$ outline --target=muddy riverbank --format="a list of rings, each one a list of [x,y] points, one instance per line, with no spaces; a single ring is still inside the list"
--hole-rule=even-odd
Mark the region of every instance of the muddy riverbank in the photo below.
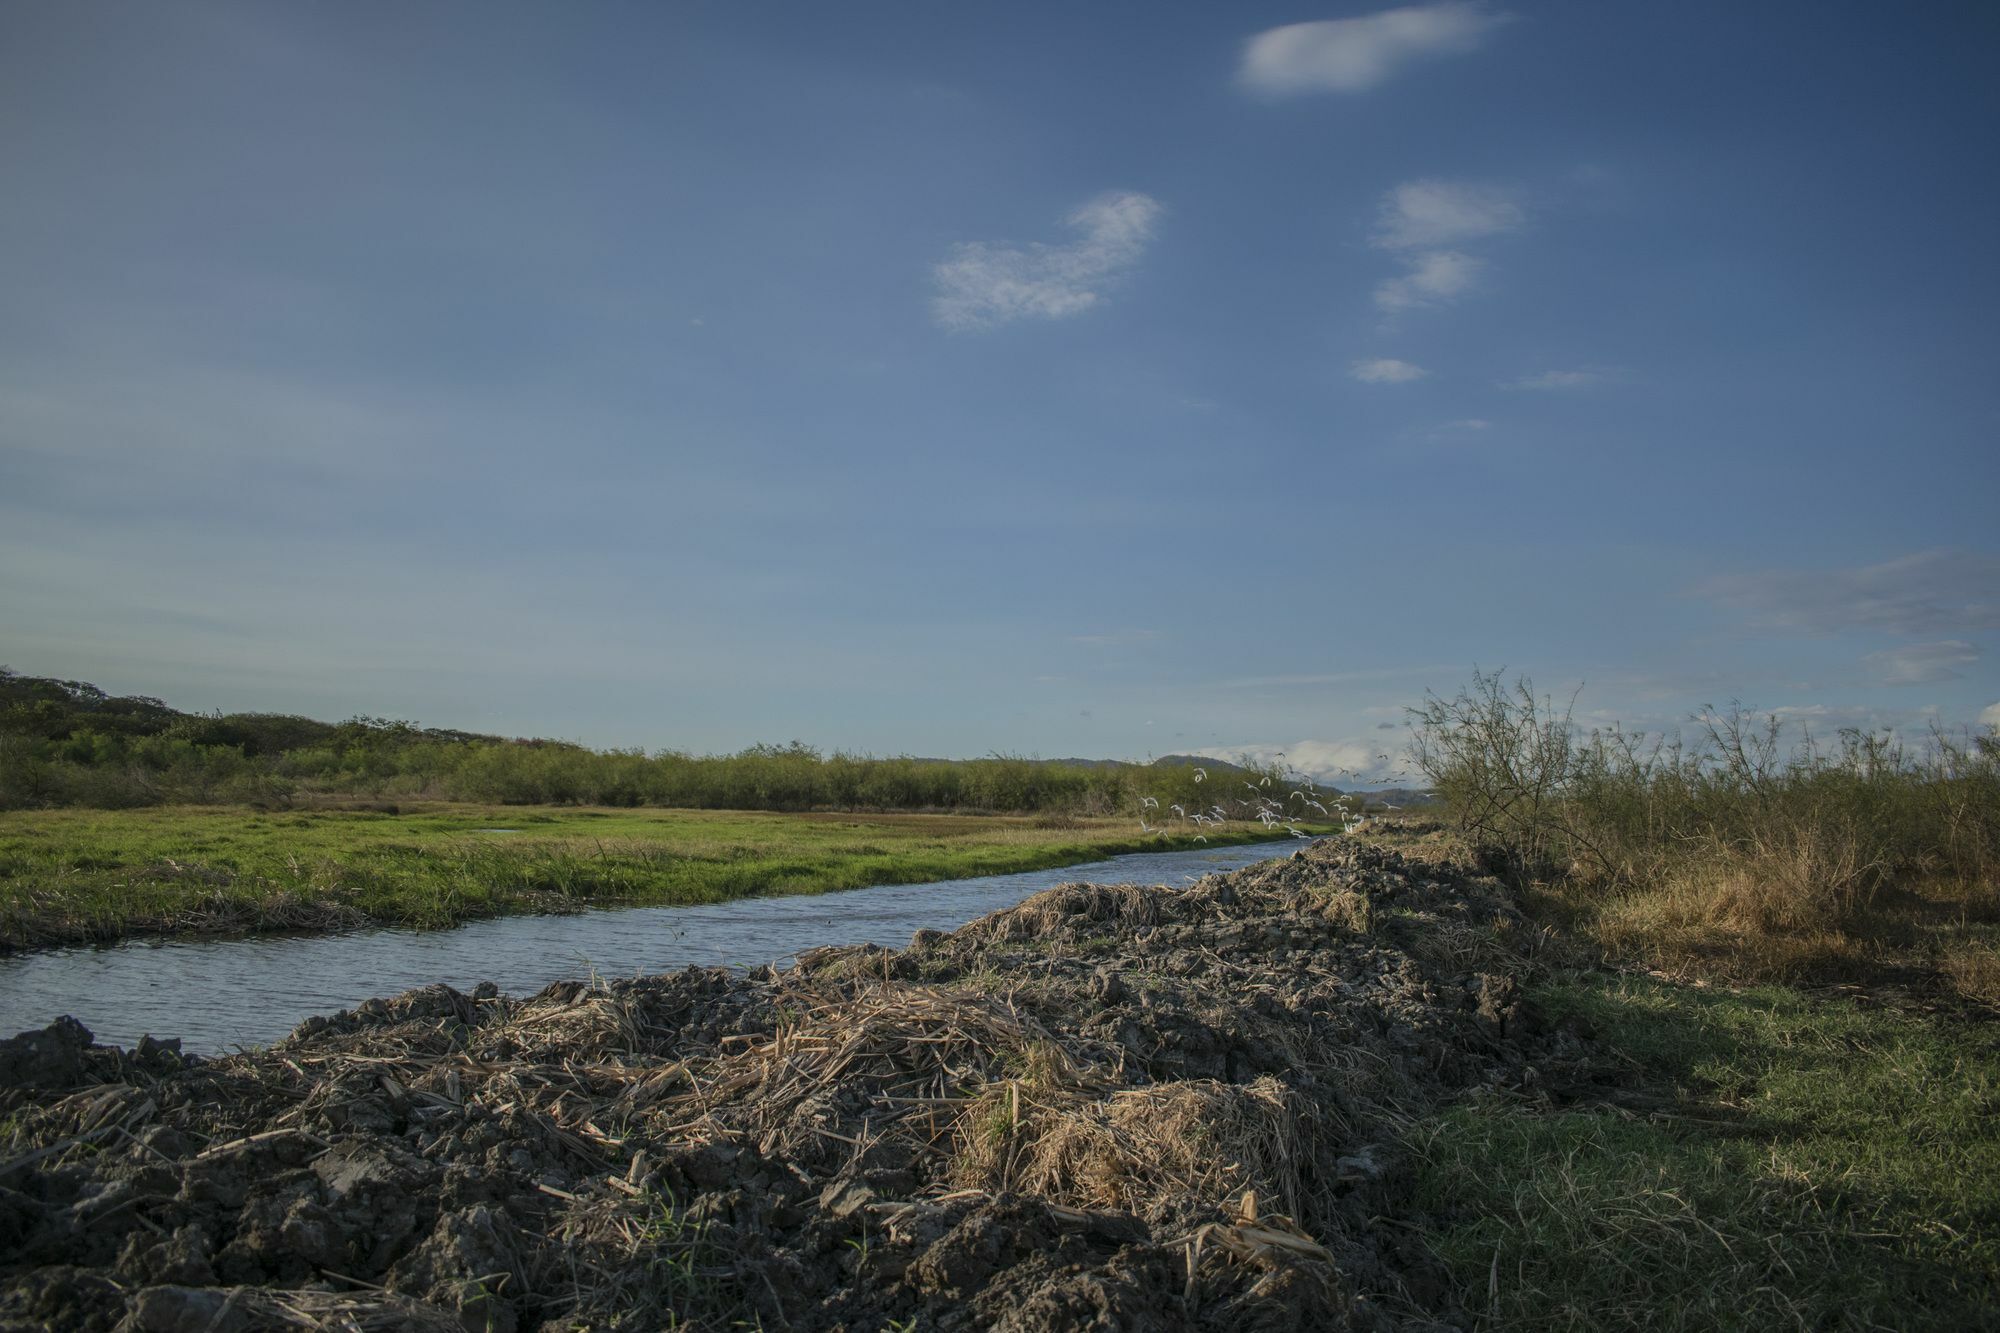
[[[786,973],[701,969],[597,986],[562,982],[527,1000],[434,986],[309,1023],[269,1050],[203,1061],[157,1045],[113,1051],[63,1023],[0,1045],[0,1113],[8,1118],[0,1206],[0,1329],[372,1328],[1169,1329],[1429,1328],[1466,1322],[1411,1228],[1411,1174],[1396,1141],[1409,1117],[1489,1087],[1617,1098],[1621,1067],[1573,1029],[1539,1023],[1516,985],[1541,940],[1497,884],[1449,863],[1339,839],[1258,867],[1173,887],[1062,885],[949,933],[920,932],[907,949],[828,948]]]

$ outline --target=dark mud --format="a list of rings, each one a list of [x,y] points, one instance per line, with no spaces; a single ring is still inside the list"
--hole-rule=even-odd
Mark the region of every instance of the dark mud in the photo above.
[[[370,1329],[1421,1329],[1465,1324],[1417,1236],[1399,1127],[1440,1104],[1489,1089],[1617,1096],[1618,1066],[1574,1031],[1546,1027],[1520,998],[1519,981],[1543,942],[1498,884],[1461,867],[1340,840],[1185,888],[1065,885],[947,935],[923,931],[907,950],[825,949],[785,974],[703,970],[592,987],[564,983],[526,1000],[433,987],[308,1023],[270,1050],[204,1061],[151,1041],[130,1052],[101,1047],[68,1022],[0,1044],[0,1329],[239,1330],[278,1327]]]

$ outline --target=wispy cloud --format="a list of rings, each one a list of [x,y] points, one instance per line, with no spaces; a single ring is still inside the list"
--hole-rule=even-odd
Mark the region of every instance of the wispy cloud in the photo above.
[[[1407,681],[1413,677],[1456,669],[1449,666],[1426,665],[1363,669],[1349,671],[1267,675],[1229,678],[1215,682],[1217,689],[1253,689],[1273,687],[1319,686],[1385,680]]]
[[[1365,383],[1406,383],[1425,377],[1429,372],[1423,368],[1408,362],[1391,358],[1375,358],[1354,361],[1350,367],[1350,373],[1353,378]]]
[[[1509,16],[1479,4],[1450,2],[1392,9],[1360,17],[1285,25],[1257,34],[1246,42],[1238,78],[1244,88],[1262,95],[1276,97],[1324,92],[1357,93],[1371,90],[1406,67],[1422,60],[1474,52]]]
[[[1754,723],[1777,722],[1792,742],[1807,735],[1822,738],[1847,730],[1875,736],[1918,735],[1928,732],[1933,724],[1949,722],[1936,707],[1904,708],[1816,702],[1745,710],[1745,716]],[[1718,720],[1719,714],[1704,710],[1694,713],[1689,720],[1697,724]]]
[[[1406,268],[1401,275],[1383,281],[1374,292],[1377,307],[1392,313],[1450,302],[1473,288],[1485,262],[1452,246],[1520,229],[1527,217],[1517,190],[1485,183],[1421,179],[1403,183],[1386,192],[1370,244],[1397,254]]]
[[[1442,304],[1463,294],[1473,286],[1483,261],[1453,250],[1418,254],[1407,258],[1408,269],[1403,275],[1383,281],[1375,291],[1376,305],[1385,311],[1398,312],[1418,307]]]
[[[1762,628],[1818,634],[1863,630],[1915,635],[2000,629],[2000,556],[1953,550],[1931,550],[1864,567],[1822,571],[1774,570],[1719,576],[1696,586],[1694,593],[1748,614]]]
[[[1292,674],[1240,677],[1219,682],[1218,689],[1255,689],[1321,686],[1351,682],[1356,679],[1373,677],[1376,673],[1300,673]]]
[[[1155,639],[1161,635],[1158,629],[1129,629],[1078,634],[1069,636],[1071,642],[1094,647],[1116,646]]]
[[[1980,651],[1971,643],[1956,639],[1910,644],[1870,654],[1862,661],[1876,683],[1889,686],[1927,684],[1960,678],[1964,673],[1960,669],[1979,661]]]
[[[1982,710],[1978,717],[1978,721],[1981,726],[2000,729],[2000,702],[1996,702]]]
[[[1604,368],[1586,369],[1553,369],[1503,382],[1502,387],[1515,389],[1545,391],[1573,390],[1593,387],[1612,382],[1623,377],[1623,372]]]
[[[1419,178],[1399,185],[1388,192],[1381,204],[1378,224],[1372,240],[1378,247],[1396,250],[1437,248],[1517,229],[1525,222],[1525,211],[1515,190],[1495,185]]]
[[[1163,208],[1158,201],[1140,192],[1101,194],[1063,220],[1080,234],[1071,244],[980,242],[962,243],[932,271],[937,291],[932,309],[938,324],[955,331],[977,330],[1021,319],[1060,319],[1079,315],[1101,303],[1105,291],[1137,263],[1151,240]]]

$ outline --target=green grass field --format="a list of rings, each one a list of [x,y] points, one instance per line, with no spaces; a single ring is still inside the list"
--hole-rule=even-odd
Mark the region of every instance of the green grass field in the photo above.
[[[1420,1202],[1437,1220],[1427,1240],[1447,1262],[1483,1329],[1600,1329],[1967,1329],[1987,1327],[2000,1298],[2000,1056],[1989,1022],[1970,1014],[1925,1014],[1774,986],[1733,990],[1595,973],[1547,983],[1535,996],[1551,1016],[1576,1015],[1625,1056],[1667,1103],[1653,1112],[1584,1103],[1550,1106],[1495,1099],[1462,1106],[1416,1127],[1409,1140],[1420,1162]]]
[[[270,812],[212,806],[113,811],[70,809],[0,814],[0,948],[17,949],[153,934],[332,928],[365,922],[436,928],[482,916],[622,904],[698,904],[753,894],[800,893],[1050,868],[1127,852],[1196,847],[1194,839],[1142,833],[1132,818],[731,812],[425,804],[397,813],[358,810]],[[1234,835],[1210,832],[1209,845],[1257,841],[1269,835],[1254,824]]]

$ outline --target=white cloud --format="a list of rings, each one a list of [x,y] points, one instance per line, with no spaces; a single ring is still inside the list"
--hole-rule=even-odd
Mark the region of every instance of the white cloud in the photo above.
[[[1294,24],[1267,30],[1247,40],[1238,79],[1252,92],[1274,97],[1322,92],[1358,93],[1372,89],[1411,63],[1427,58],[1468,53],[1478,48],[1492,31],[1509,20],[1506,15],[1473,3],[1450,2],[1399,8],[1360,17]]]
[[[1468,417],[1443,421],[1428,428],[1412,427],[1405,433],[1408,438],[1418,441],[1446,445],[1463,445],[1481,436],[1494,426],[1489,419]]]
[[[1391,358],[1359,359],[1351,364],[1350,373],[1354,379],[1367,383],[1406,383],[1422,378],[1430,372],[1409,362]]]
[[[1906,645],[1870,654],[1862,660],[1878,684],[1901,685],[1925,684],[1960,678],[1963,673],[1959,669],[1979,661],[1980,651],[1971,643],[1961,640],[1944,640]]]
[[[1396,186],[1384,198],[1372,243],[1384,249],[1432,249],[1517,229],[1525,222],[1525,212],[1515,191],[1494,185],[1419,178]]]
[[[1137,263],[1152,238],[1163,205],[1143,193],[1125,192],[1100,195],[1067,217],[1064,223],[1080,232],[1079,239],[1066,245],[973,242],[960,245],[932,271],[937,288],[932,310],[938,323],[951,330],[975,330],[1026,318],[1060,319],[1077,315],[1099,304],[1105,290]]]
[[[2000,729],[2000,702],[1996,702],[1986,708],[1979,714],[1978,721],[1981,726]]]
[[[1602,369],[1556,369],[1522,377],[1505,383],[1503,387],[1530,390],[1563,390],[1587,388],[1606,383],[1618,377],[1618,372]]]
[[[1379,284],[1373,296],[1378,307],[1390,313],[1446,303],[1471,290],[1485,262],[1450,246],[1518,229],[1525,222],[1525,211],[1515,191],[1501,186],[1423,178],[1402,183],[1385,194],[1370,244],[1400,254],[1406,272]]]
[[[1775,570],[1720,576],[1695,587],[1695,594],[1749,613],[1759,627],[1817,634],[1861,630],[1916,635],[2000,629],[2000,557],[1966,551],[1932,550],[1865,567],[1821,571]]]
[[[1483,261],[1457,252],[1440,251],[1416,254],[1407,258],[1409,269],[1403,276],[1386,280],[1376,288],[1375,299],[1378,308],[1392,312],[1445,303],[1472,288]]]

